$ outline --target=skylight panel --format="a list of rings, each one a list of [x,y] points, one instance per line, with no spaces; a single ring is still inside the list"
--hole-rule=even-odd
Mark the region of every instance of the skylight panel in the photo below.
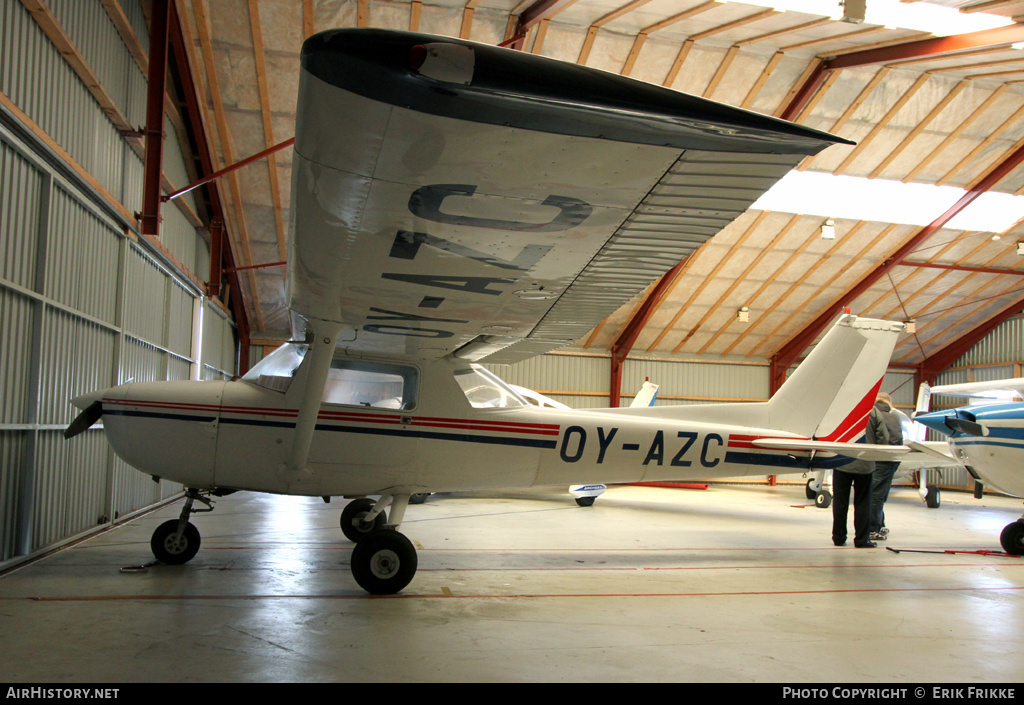
[[[791,171],[751,206],[755,209],[816,216],[921,226],[928,225],[952,207],[967,191],[955,187],[921,184],[810,172]],[[947,224],[946,228],[997,233],[1005,232],[1024,217],[1024,196],[990,192],[981,195]]]
[[[904,29],[929,32],[937,36],[946,36],[984,30],[1013,24],[1012,18],[985,13],[961,13],[955,8],[945,7],[925,2],[904,3],[899,0],[867,0],[864,23],[898,29]],[[744,0],[745,4],[774,8],[779,11],[793,11],[821,16],[825,15],[837,20],[843,18],[843,10],[838,0]]]

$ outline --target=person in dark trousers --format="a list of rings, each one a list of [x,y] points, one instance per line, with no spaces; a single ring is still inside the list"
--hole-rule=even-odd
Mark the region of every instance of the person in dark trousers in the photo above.
[[[884,520],[884,505],[887,500],[894,475],[898,467],[899,462],[876,461],[871,484],[870,540],[885,540],[889,532]],[[902,427],[898,413],[894,409],[890,395],[879,392],[872,414],[879,413],[883,422],[878,442],[882,444],[899,445],[903,444]]]
[[[871,496],[871,484],[875,466],[875,462],[857,459],[833,471],[833,520],[832,537],[834,545],[841,546],[846,545],[848,513],[852,488],[854,508],[854,545],[859,548],[873,548],[877,546],[870,538]],[[884,435],[884,421],[873,406],[868,419],[865,441],[870,444],[874,444]]]

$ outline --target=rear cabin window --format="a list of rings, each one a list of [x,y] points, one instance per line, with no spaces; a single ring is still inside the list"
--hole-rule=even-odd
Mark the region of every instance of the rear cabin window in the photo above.
[[[470,404],[476,408],[515,408],[528,406],[528,402],[508,386],[504,381],[482,368],[470,368],[455,371],[455,378]]]
[[[377,408],[409,410],[415,407],[418,376],[416,368],[400,365],[357,360],[334,359],[329,372],[323,398],[323,403],[351,405]]]

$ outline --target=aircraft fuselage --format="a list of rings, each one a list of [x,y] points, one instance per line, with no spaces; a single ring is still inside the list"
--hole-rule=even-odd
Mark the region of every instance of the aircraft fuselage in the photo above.
[[[702,416],[699,407],[675,407],[685,418],[649,417],[647,408],[592,410],[541,409],[526,405],[509,408],[475,408],[455,383],[452,373],[468,364],[442,361],[417,365],[420,389],[414,409],[393,409],[356,404],[321,404],[305,472],[288,470],[287,460],[299,410],[292,395],[246,381],[129,383],[93,395],[102,400],[105,431],[118,456],[143,472],[200,489],[225,488],[314,496],[370,495],[401,486],[412,493],[598,482],[610,483],[737,476],[799,471],[841,463],[843,459],[819,455],[812,463],[809,454],[755,448],[752,439],[794,437],[785,432],[692,420]]]

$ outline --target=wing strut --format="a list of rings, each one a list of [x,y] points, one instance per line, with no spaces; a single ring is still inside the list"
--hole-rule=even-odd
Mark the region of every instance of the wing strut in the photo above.
[[[300,400],[299,411],[290,458],[286,469],[299,475],[307,475],[306,465],[319,410],[338,337],[343,327],[340,323],[311,319],[310,323],[313,333],[310,350],[311,358]]]

